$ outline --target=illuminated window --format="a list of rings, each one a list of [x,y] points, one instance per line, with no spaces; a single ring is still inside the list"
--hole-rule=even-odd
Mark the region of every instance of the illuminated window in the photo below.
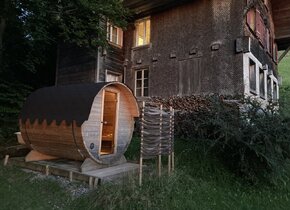
[[[135,42],[135,46],[139,46],[146,45],[150,43],[150,20],[151,19],[147,18],[145,19],[144,19],[136,21],[135,26],[135,35],[136,39]]]
[[[107,38],[109,42],[116,45],[120,47],[122,47],[123,43],[123,33],[122,29],[113,25],[109,23],[108,22],[107,29]]]
[[[138,97],[144,97],[149,96],[149,73],[148,69],[143,69],[141,70],[137,70],[135,73],[135,96]]]

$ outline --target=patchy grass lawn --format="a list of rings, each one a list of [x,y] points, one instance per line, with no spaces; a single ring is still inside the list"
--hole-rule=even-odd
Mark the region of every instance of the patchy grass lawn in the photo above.
[[[290,52],[288,52],[288,53],[279,64],[279,74],[281,75],[283,79],[283,84],[281,85],[286,86],[290,86]]]
[[[214,160],[204,157],[197,152],[195,145],[191,142],[178,140],[176,144],[176,162],[177,168],[174,174],[168,177],[165,172],[163,178],[156,178],[156,176],[145,176],[144,185],[140,188],[138,185],[137,179],[133,178],[125,183],[116,185],[112,184],[106,184],[92,191],[87,191],[85,187],[77,183],[72,184],[60,178],[47,178],[38,174],[25,172],[18,168],[0,166],[0,209],[93,209],[184,209],[272,209],[289,209],[290,203],[290,181],[286,179],[285,183],[278,186],[251,186],[246,184],[241,180],[228,172]],[[127,154],[130,158],[137,160],[138,156],[139,139],[134,138]],[[153,166],[152,171],[156,170],[153,161],[147,161],[146,163]]]

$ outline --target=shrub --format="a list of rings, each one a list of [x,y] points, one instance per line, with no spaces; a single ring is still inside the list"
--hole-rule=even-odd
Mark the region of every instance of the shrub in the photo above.
[[[261,104],[255,101],[248,99],[239,102],[233,101],[229,102],[220,97],[214,96],[207,98],[210,102],[208,107],[202,111],[196,112],[178,112],[176,118],[176,135],[179,137],[194,140],[205,149],[200,151],[206,154],[210,154],[222,161],[230,170],[253,183],[263,180],[271,180],[272,182],[283,179],[285,172],[290,150],[290,120],[278,114],[275,110],[275,106],[269,106],[266,108],[261,108]]]
[[[21,108],[26,96],[29,94],[32,88],[28,86],[24,85],[20,83],[11,83],[6,81],[0,80],[0,145],[5,145],[10,144],[11,140],[16,138],[14,134],[18,129],[18,116]]]

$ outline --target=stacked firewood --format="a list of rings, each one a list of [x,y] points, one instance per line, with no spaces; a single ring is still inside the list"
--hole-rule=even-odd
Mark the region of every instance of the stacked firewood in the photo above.
[[[159,105],[163,104],[164,108],[168,109],[172,106],[176,111],[193,112],[191,111],[196,112],[207,110],[210,108],[210,104],[211,104],[208,98],[200,96],[196,96],[192,95],[193,96],[185,96],[181,97],[177,96],[173,96],[168,98],[154,97],[153,97],[147,102],[150,104],[155,105]]]

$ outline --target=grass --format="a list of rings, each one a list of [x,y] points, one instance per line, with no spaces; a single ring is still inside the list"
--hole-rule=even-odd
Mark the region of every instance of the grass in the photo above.
[[[290,52],[288,52],[288,53],[279,64],[279,73],[282,77],[282,81],[283,80],[282,86],[290,86]]]
[[[280,102],[282,106],[284,106],[285,113],[283,113],[290,117],[290,108],[287,107],[290,107],[290,52],[288,52],[288,53],[279,64],[278,69],[279,67],[279,75],[282,76],[282,85],[280,88]]]
[[[203,209],[289,209],[290,203],[290,181],[281,186],[251,186],[246,184],[240,179],[231,174],[216,161],[209,157],[205,157],[197,152],[200,151],[193,142],[178,140],[176,143],[176,163],[177,167],[175,173],[168,177],[165,172],[161,178],[158,178],[154,175],[155,165],[154,161],[147,161],[150,171],[145,177],[143,186],[140,189],[136,177],[132,177],[127,181],[121,184],[106,184],[79,197],[73,196],[70,189],[84,188],[78,184],[63,184],[63,182],[52,178],[48,179],[41,176],[25,172],[17,168],[0,166],[0,209],[113,209]],[[139,139],[134,137],[126,156],[138,160]]]

